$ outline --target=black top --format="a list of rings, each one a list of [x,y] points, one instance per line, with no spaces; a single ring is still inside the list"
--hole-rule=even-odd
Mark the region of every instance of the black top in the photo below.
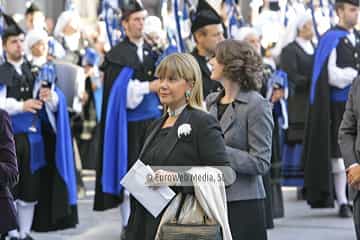
[[[170,166],[178,165],[179,166],[201,166],[206,165],[211,166],[226,165],[228,164],[224,141],[221,129],[217,120],[209,114],[203,111],[187,106],[178,117],[173,127],[164,130],[161,127],[166,119],[167,115],[155,121],[149,126],[147,136],[139,157],[141,160],[153,143],[152,143],[158,134],[165,134],[167,130],[168,132],[165,139],[164,137],[164,151],[160,152],[159,157],[156,161],[155,164],[160,163]],[[178,130],[185,124],[190,126],[191,130],[189,134],[179,136]],[[153,162],[146,162],[150,165],[154,165]]]
[[[197,48],[194,48],[194,49],[191,54],[194,56],[198,63],[200,67],[202,75],[203,85],[203,90],[204,100],[210,93],[218,91],[222,89],[222,87],[220,83],[210,78],[211,74],[211,72],[207,64],[209,60],[206,57],[199,55]]]
[[[21,65],[22,75],[18,74],[12,64],[7,62],[3,63],[0,67],[0,84],[7,86],[7,97],[14,98],[19,101],[24,101],[33,98],[32,93],[34,85],[34,76],[31,71],[31,67],[28,62],[24,61],[25,62]]]
[[[360,73],[360,34],[358,31],[354,30],[354,34],[356,38],[356,44],[354,47],[347,37],[345,37],[341,38],[339,43],[336,48],[336,54],[337,56],[336,61],[336,65],[341,68],[350,67],[355,69],[359,71]],[[334,29],[339,30],[347,31],[347,30],[339,26],[335,26]]]
[[[229,103],[227,104],[221,104],[223,103],[218,102],[218,115],[217,117],[219,121],[220,121],[227,108],[230,104]]]
[[[160,157],[162,153],[166,151],[167,147],[167,144],[169,140],[168,137],[169,133],[172,128],[173,127],[170,127],[166,128],[161,128],[156,135],[145,152],[144,153],[141,160],[146,163],[150,163],[153,165],[161,165],[164,163],[159,162]]]

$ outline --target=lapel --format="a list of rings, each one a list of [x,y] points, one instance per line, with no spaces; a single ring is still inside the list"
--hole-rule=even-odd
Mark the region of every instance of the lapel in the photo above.
[[[235,118],[234,103],[231,103],[226,109],[223,115],[220,120],[220,125],[224,134],[230,127],[233,123]]]
[[[176,121],[174,125],[170,131],[168,136],[167,137],[168,139],[166,151],[164,151],[164,155],[163,153],[160,159],[159,159],[161,163],[165,163],[168,157],[174,148],[178,141],[178,129],[180,125],[185,123],[189,123],[190,118],[191,114],[189,108],[190,107],[186,107],[180,115]]]
[[[228,105],[219,122],[222,130],[223,134],[228,130],[234,121],[235,117],[235,113],[234,108],[235,104],[233,103]],[[210,104],[209,113],[214,116],[218,119],[218,105],[221,99],[225,94],[225,90],[222,90],[215,98]]]
[[[153,67],[154,63],[153,54],[147,44],[144,43],[143,48],[143,63],[141,65],[144,71],[148,71],[144,73],[151,79],[154,74],[152,65]],[[151,69],[149,69],[149,66],[151,66]]]
[[[357,46],[354,46],[348,38],[349,37],[344,37],[343,40],[345,44],[343,45],[350,49],[353,49]]]
[[[29,64],[26,62],[24,62],[21,67],[23,74],[24,77],[25,75],[27,82],[31,85],[32,85],[34,80],[33,77],[33,73],[31,71]]]
[[[139,159],[142,159],[142,157],[146,149],[152,141],[160,129],[166,119],[167,116],[166,115],[162,117],[161,117],[158,122],[152,130],[148,136],[147,136],[143,146],[139,155]]]
[[[236,115],[239,110],[237,107],[240,104],[248,104],[249,100],[249,96],[250,92],[246,91],[241,91],[241,89],[237,96],[234,100],[234,102],[229,105],[225,111],[221,119],[220,120],[220,125],[224,135],[228,129],[231,127],[234,122],[236,118]],[[219,102],[220,98],[216,103]],[[222,94],[218,95],[221,96],[221,95]],[[216,107],[217,109],[217,104]]]

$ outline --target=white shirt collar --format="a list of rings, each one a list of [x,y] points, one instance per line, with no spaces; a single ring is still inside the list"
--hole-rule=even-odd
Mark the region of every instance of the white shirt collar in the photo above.
[[[47,62],[47,61],[46,57],[32,57],[32,63],[37,66],[40,67]]]
[[[310,40],[307,40],[300,37],[298,37],[297,36],[296,41],[299,45],[307,54],[312,55],[314,54],[314,48]]]
[[[356,37],[354,33],[354,31],[355,30],[352,29],[348,30],[349,34],[347,36],[348,40],[349,39],[353,46],[357,45],[356,44]]]
[[[21,75],[22,75],[21,65],[22,65],[24,61],[22,57],[21,60],[17,62],[15,62],[9,59],[7,60],[12,66],[13,64],[13,66],[17,72]]]
[[[138,43],[134,43],[137,47],[137,54],[141,62],[143,62],[143,49],[144,41],[142,38]]]

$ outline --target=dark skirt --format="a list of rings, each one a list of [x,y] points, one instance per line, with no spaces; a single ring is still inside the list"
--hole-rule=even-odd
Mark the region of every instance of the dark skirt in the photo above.
[[[0,235],[6,233],[11,230],[17,229],[18,225],[17,224],[17,219],[16,212],[13,201],[12,199],[3,197],[1,198],[0,196],[0,207],[1,211],[0,224]]]
[[[281,170],[282,172],[281,155],[281,137],[280,139],[282,129],[280,129],[279,124],[274,117],[274,124],[275,122],[273,134],[271,163],[270,176],[270,181],[272,204],[272,212],[273,218],[279,218],[284,217],[284,210],[283,197],[281,187],[282,179]]]
[[[304,184],[304,174],[302,161],[302,157],[303,145],[301,144],[284,144],[283,148],[282,163],[282,164],[283,186],[291,186],[302,187]]]
[[[131,197],[130,201],[131,205],[131,213],[128,225],[126,232],[126,240],[154,240],[163,212],[156,218],[154,218],[137,200],[130,195]]]
[[[30,158],[30,145],[26,134],[18,134],[14,136],[15,142],[18,165],[19,173],[19,181],[17,185],[11,190],[13,195],[14,199],[19,199],[26,202],[36,202],[38,199],[40,188],[40,177],[39,170],[34,173],[31,173]]]
[[[273,217],[274,219],[273,206],[273,197],[271,183],[270,172],[263,176],[263,180],[264,188],[266,193],[266,197],[264,201],[265,211],[265,217],[266,227],[267,229],[271,229],[274,228],[274,224]]]
[[[43,133],[45,145],[45,155],[47,160],[47,164],[44,168],[40,169],[41,183],[41,191],[39,195],[38,203],[35,208],[35,213],[32,227],[34,231],[45,232],[73,228],[77,225],[78,222],[77,205],[69,205],[68,200],[68,194],[66,185],[57,170],[54,157],[55,155],[55,144],[56,139],[54,133],[47,131]]]
[[[99,144],[101,144],[100,139],[100,131],[99,126],[97,126],[92,130],[92,134],[90,139],[80,139],[78,140],[79,146],[80,156],[82,165],[82,169],[86,169],[95,170],[96,168],[96,159],[99,153],[98,152],[99,148]]]
[[[342,156],[338,142],[338,132],[343,116],[345,109],[345,102],[332,102],[331,105],[330,109],[331,119],[330,138],[331,146],[331,157],[334,158],[341,158]]]
[[[265,218],[264,200],[254,199],[256,200],[245,200],[230,202],[228,202],[228,214],[230,227],[233,239],[236,240],[266,240],[267,236]]]

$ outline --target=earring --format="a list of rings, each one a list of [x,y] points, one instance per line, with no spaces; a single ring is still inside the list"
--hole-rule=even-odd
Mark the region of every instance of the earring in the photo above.
[[[191,90],[186,90],[185,95],[186,99],[188,100],[190,98],[191,94]]]

